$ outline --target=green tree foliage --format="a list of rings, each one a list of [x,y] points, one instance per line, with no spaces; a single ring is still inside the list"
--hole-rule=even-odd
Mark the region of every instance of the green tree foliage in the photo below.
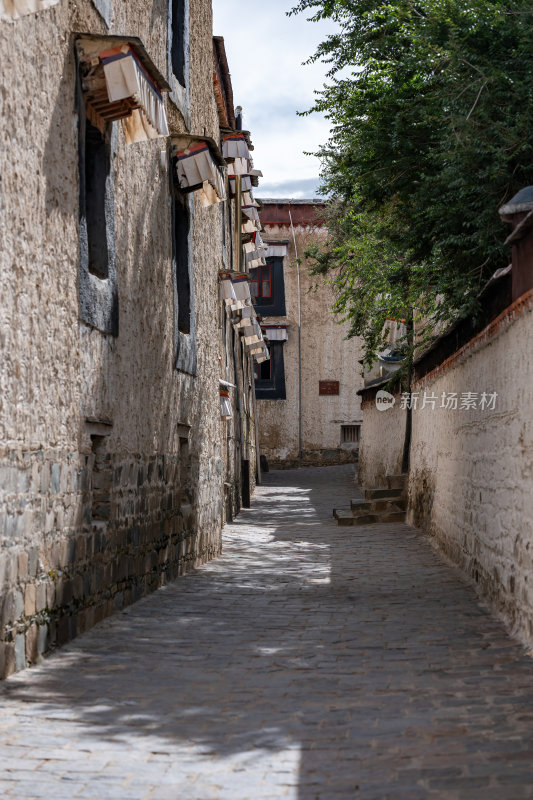
[[[510,254],[503,244],[507,232],[496,210],[523,186],[532,183],[533,36],[531,0],[397,0],[388,3],[370,0],[302,0],[290,13],[308,11],[312,20],[329,17],[339,22],[339,33],[326,38],[312,58],[329,62],[329,84],[319,92],[312,111],[324,112],[333,126],[330,140],[321,150],[323,191],[333,198],[327,213],[332,234],[328,248],[313,251],[317,273],[338,267],[334,280],[338,294],[337,309],[351,321],[351,335],[364,335],[368,357],[378,346],[381,321],[414,305],[424,317],[438,322],[455,316],[475,313],[475,298],[484,281],[498,268],[507,265]]]

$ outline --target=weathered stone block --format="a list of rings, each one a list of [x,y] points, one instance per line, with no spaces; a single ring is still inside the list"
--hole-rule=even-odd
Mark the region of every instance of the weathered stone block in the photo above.
[[[39,563],[39,551],[38,547],[31,547],[28,551],[28,574],[30,578],[36,577],[38,571]]]
[[[49,625],[39,625],[38,628],[38,635],[37,646],[38,654],[41,655],[47,651],[49,647]]]
[[[24,591],[24,612],[25,616],[30,617],[34,615],[36,610],[36,588],[34,584],[26,584]]]
[[[39,655],[38,646],[38,625],[34,623],[27,630],[25,634],[25,657],[27,662],[31,663],[35,663]]]
[[[86,559],[87,547],[87,540],[85,534],[80,534],[82,535],[77,536],[75,542],[75,552],[74,561],[77,562],[83,561]]]
[[[48,493],[50,485],[50,464],[47,462],[42,465],[40,473],[40,493],[44,494]]]
[[[50,481],[50,491],[55,494],[59,492],[60,488],[60,469],[59,464],[52,464],[51,468]]]
[[[26,667],[25,634],[17,634],[15,637],[15,671],[20,671]]]
[[[2,627],[6,625],[12,624],[22,616],[24,611],[24,604],[22,592],[18,589],[13,589],[4,596],[2,606]]]
[[[47,588],[46,583],[42,582],[35,585],[35,609],[36,613],[38,613],[45,609],[47,605]]]
[[[51,582],[46,585],[46,605],[50,610],[55,606],[56,598],[56,588],[55,583]]]
[[[13,642],[0,642],[0,678],[5,678],[14,673],[15,671],[15,646]]]
[[[19,581],[24,582],[28,579],[28,552],[22,552],[18,554],[17,559],[18,577]]]

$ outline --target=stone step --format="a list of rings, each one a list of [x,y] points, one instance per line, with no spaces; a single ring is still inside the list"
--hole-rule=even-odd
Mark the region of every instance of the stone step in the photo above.
[[[371,511],[374,513],[384,513],[392,511],[406,511],[406,503],[404,499],[400,498],[377,500],[371,502]]]
[[[383,523],[405,522],[406,514],[404,510],[391,510],[381,513],[363,513],[359,514],[355,513],[350,509],[335,509],[334,516],[339,526],[359,526]]]
[[[405,474],[390,475],[386,477],[386,481],[389,489],[404,489],[407,483],[408,474],[404,473]]]
[[[365,497],[367,501],[378,500],[385,500],[389,499],[392,500],[401,498],[403,491],[402,489],[365,489]]]
[[[354,516],[360,516],[361,514],[388,513],[392,512],[405,511],[406,507],[405,501],[401,498],[397,499],[390,499],[370,501],[361,501],[357,499],[352,500],[350,507]]]
[[[358,499],[352,499],[350,504],[352,511],[368,511],[372,510],[373,505],[374,504],[363,499],[356,498]]]
[[[406,511],[398,511],[386,514],[380,515],[380,523],[404,523],[406,520]]]
[[[336,518],[338,526],[352,526],[354,523],[354,519],[353,515],[350,510],[334,510],[334,517]]]
[[[365,514],[353,517],[353,525],[355,526],[375,524],[380,522],[380,517],[376,514]]]

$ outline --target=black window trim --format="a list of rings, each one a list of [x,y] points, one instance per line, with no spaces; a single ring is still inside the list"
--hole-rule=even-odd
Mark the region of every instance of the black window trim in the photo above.
[[[269,343],[269,347],[271,363],[271,378],[267,381],[255,380],[255,393],[257,399],[286,399],[286,390],[283,348],[285,341],[275,341]]]
[[[170,170],[171,214],[172,269],[174,308],[174,365],[176,370],[193,376],[197,376],[197,342],[194,285],[193,240],[194,216],[194,202],[192,193],[188,194],[181,193],[177,184],[173,177],[175,168]],[[184,287],[178,274],[178,266],[177,257],[179,252],[176,240],[176,205],[179,201],[188,213],[187,254],[187,262],[188,278],[186,290],[188,306],[187,325],[185,330],[183,314],[180,314],[180,284]]]
[[[79,238],[78,271],[79,299],[80,317],[84,322],[102,332],[116,337],[119,333],[119,307],[116,256],[116,241],[114,203],[114,158],[118,144],[117,126],[113,123],[108,123],[104,136],[109,164],[105,192],[106,235],[108,256],[106,277],[100,277],[89,270],[89,236],[86,213],[86,183],[85,179],[86,137],[87,118],[82,87],[80,65],[76,55],[76,97],[78,116],[79,200]]]

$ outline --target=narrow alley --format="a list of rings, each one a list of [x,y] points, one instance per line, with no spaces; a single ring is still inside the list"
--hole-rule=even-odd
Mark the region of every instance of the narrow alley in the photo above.
[[[354,495],[353,465],[269,473],[251,508],[225,529],[223,556],[105,621],[38,666],[10,677],[0,689],[0,791],[5,798],[112,798],[118,800],[279,800],[383,800],[453,799],[514,800],[533,797],[533,663],[497,620],[481,608],[472,590],[434,553],[427,538],[404,524],[339,529],[332,521],[331,509]]]

